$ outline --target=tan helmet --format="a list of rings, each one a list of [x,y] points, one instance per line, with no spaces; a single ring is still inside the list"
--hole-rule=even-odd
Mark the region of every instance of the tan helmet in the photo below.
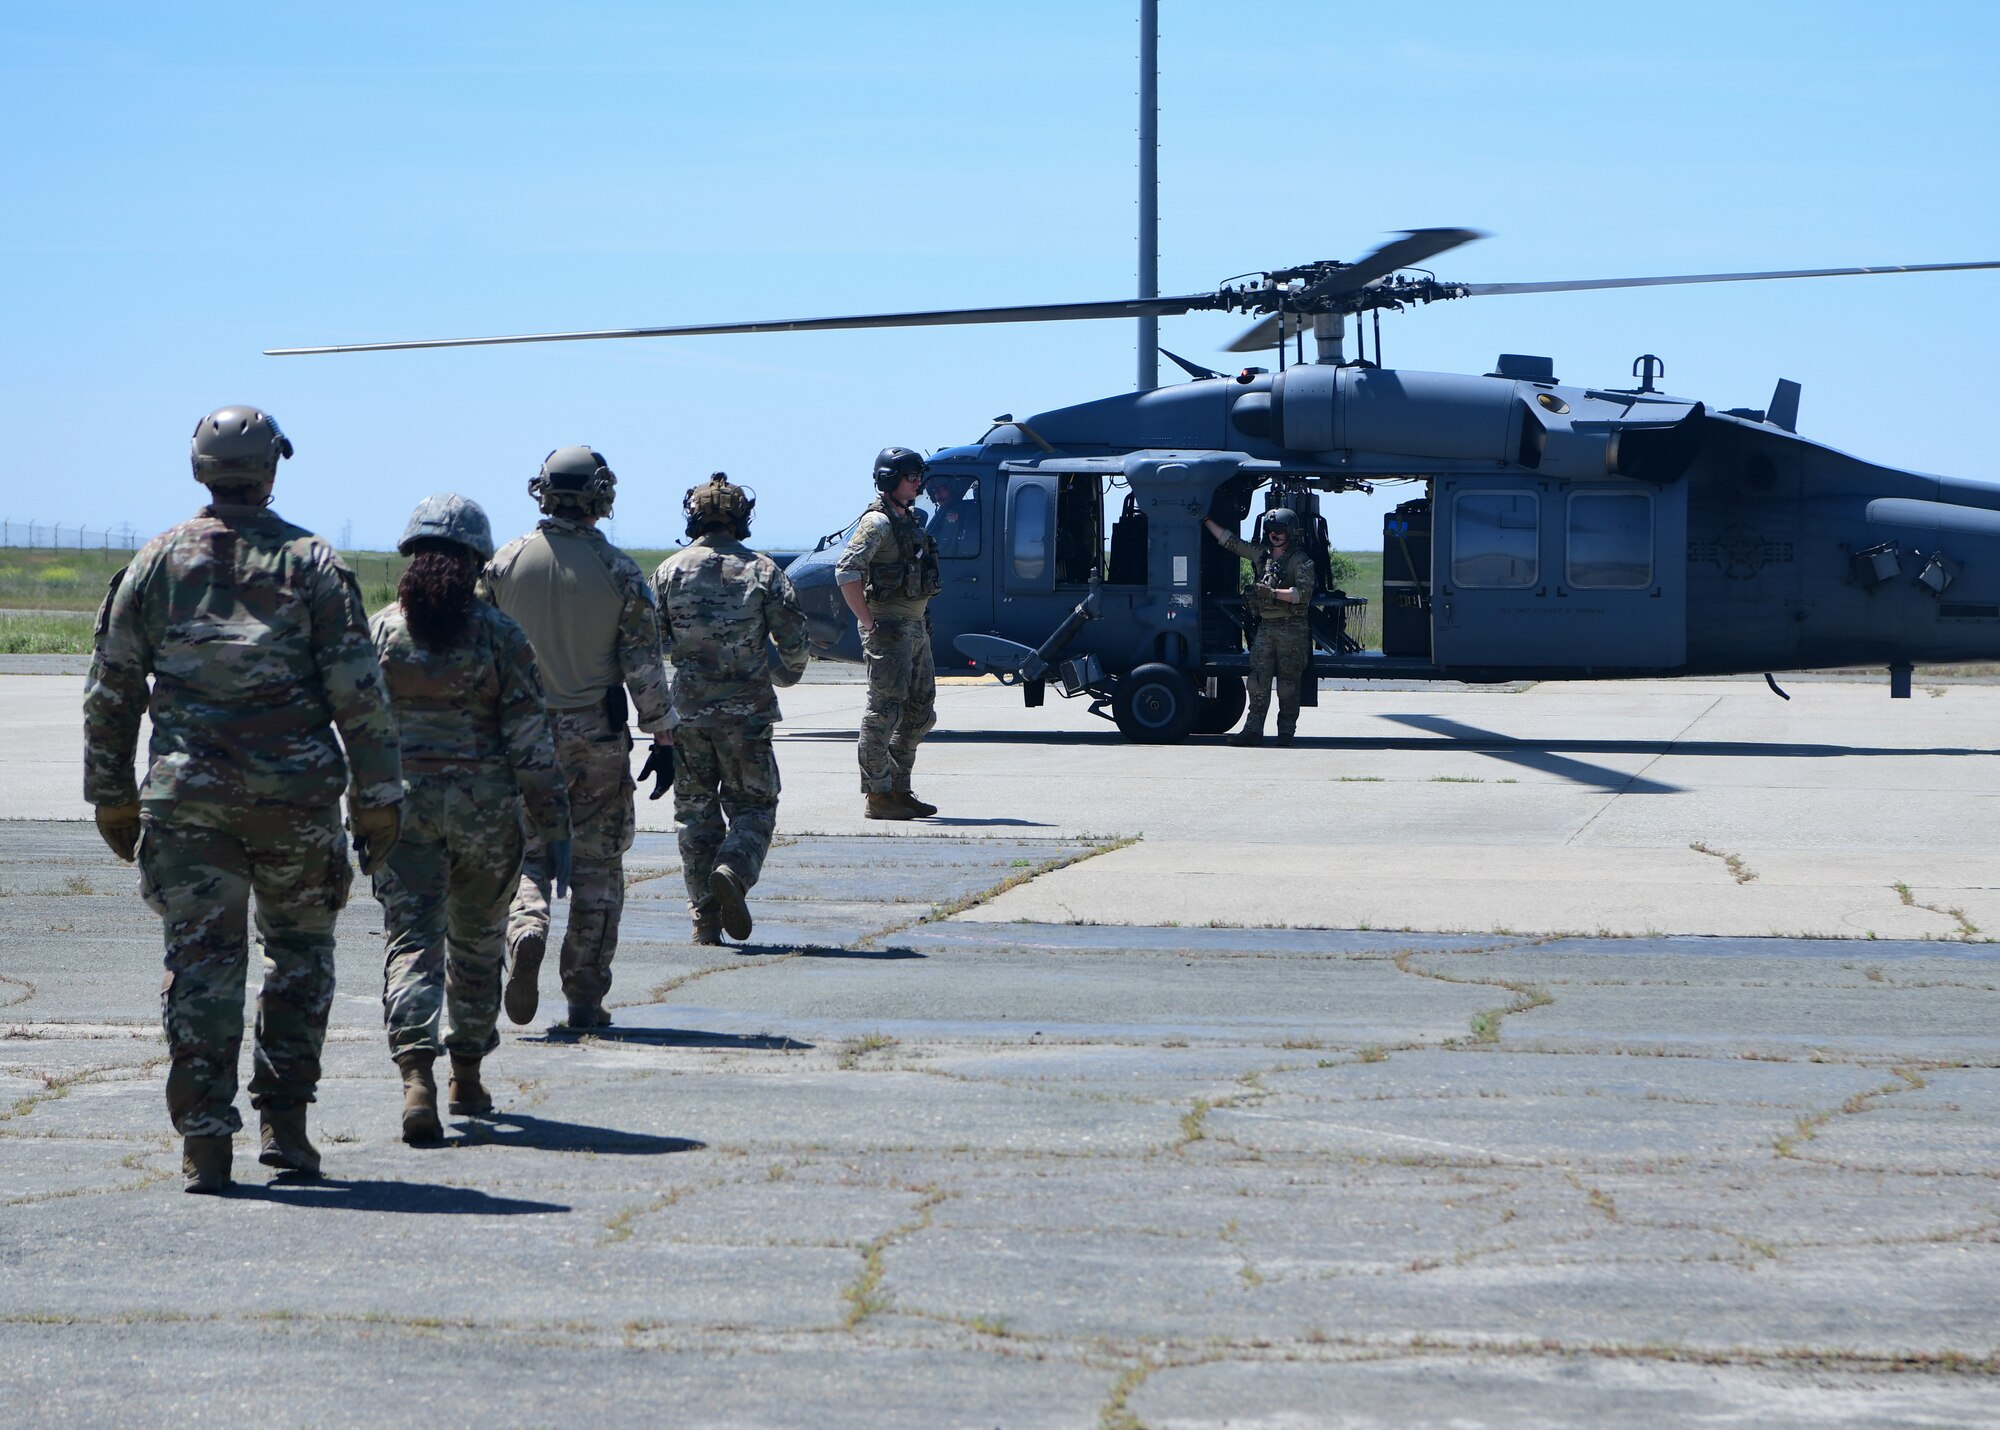
[[[588,516],[603,518],[611,513],[615,497],[616,477],[600,454],[588,446],[569,446],[556,449],[546,458],[537,475],[528,483],[528,490],[545,514],[554,513],[560,505],[578,507]]]
[[[293,456],[293,445],[267,413],[248,405],[230,405],[217,409],[199,421],[191,441],[191,466],[196,479],[210,486],[242,486],[258,484],[274,477],[279,460]]]
[[[729,481],[726,473],[715,472],[707,483],[688,489],[682,504],[687,519],[686,533],[690,538],[698,536],[711,525],[727,526],[739,539],[747,535],[756,500],[754,494]]]

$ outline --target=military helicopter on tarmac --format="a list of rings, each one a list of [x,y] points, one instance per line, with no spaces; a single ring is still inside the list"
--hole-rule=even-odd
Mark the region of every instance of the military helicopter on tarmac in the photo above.
[[[1363,599],[1330,590],[1314,599],[1310,704],[1322,677],[1482,682],[1777,672],[1831,666],[1887,665],[1893,697],[1908,697],[1912,664],[2000,658],[2000,485],[1880,467],[1812,442],[1797,432],[1800,386],[1780,379],[1766,408],[1720,410],[1657,390],[1658,358],[1640,357],[1632,388],[1562,383],[1548,358],[1506,353],[1480,376],[1382,368],[1378,314],[1468,297],[1769,279],[1996,268],[1987,262],[1517,283],[1447,283],[1416,266],[1482,235],[1446,227],[1408,232],[1354,262],[1322,261],[1245,276],[1208,293],[1147,299],[271,350],[297,354],[597,339],[1166,316],[1204,310],[1261,315],[1231,351],[1277,350],[1277,368],[1221,373],[1166,352],[1190,380],[995,423],[977,442],[934,453],[927,479],[944,588],[931,607],[938,668],[996,675],[1039,707],[1051,683],[1143,743],[1230,730],[1244,709],[1248,630],[1239,561],[1204,534],[1205,517],[1236,530],[1257,505],[1296,511],[1326,575],[1325,497],[1404,482],[1413,494],[1385,518],[1382,650],[1363,650],[1349,629]],[[833,584],[833,538],[791,566],[819,656],[859,661],[858,633]],[[1369,360],[1360,319],[1374,315],[1375,360]],[[1356,319],[1356,355],[1345,350],[1348,318]]]

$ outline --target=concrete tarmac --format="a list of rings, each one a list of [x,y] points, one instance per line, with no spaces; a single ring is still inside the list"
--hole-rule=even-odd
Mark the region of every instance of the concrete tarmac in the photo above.
[[[666,804],[642,803],[609,1031],[578,1038],[547,1019],[511,1026],[489,1064],[498,1114],[450,1121],[445,1147],[406,1148],[380,1021],[380,915],[362,886],[341,921],[335,1011],[315,1127],[327,1178],[272,1178],[240,1137],[233,1198],[183,1197],[162,1097],[158,923],[83,821],[74,672],[0,680],[0,1416],[11,1422],[555,1422],[823,1425],[1987,1425],[2000,1392],[2000,945],[1985,861],[1997,689],[1958,684],[1892,704],[1881,685],[1800,682],[1789,705],[1746,681],[1325,692],[1295,749],[1133,748],[1075,703],[1030,711],[992,685],[946,685],[917,786],[945,812],[919,825],[862,822],[851,751],[859,687],[820,678],[785,694],[783,826],[743,949],[690,946]]]

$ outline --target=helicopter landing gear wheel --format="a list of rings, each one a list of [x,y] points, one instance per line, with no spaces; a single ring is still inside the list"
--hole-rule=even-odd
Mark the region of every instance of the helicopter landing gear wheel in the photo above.
[[[1183,742],[1195,727],[1198,699],[1194,684],[1180,669],[1162,662],[1142,665],[1117,682],[1112,701],[1113,716],[1122,734],[1136,743],[1167,744]]]
[[[1243,677],[1232,675],[1215,676],[1197,687],[1197,709],[1193,733],[1209,735],[1223,734],[1232,730],[1241,718],[1247,706],[1247,692]]]

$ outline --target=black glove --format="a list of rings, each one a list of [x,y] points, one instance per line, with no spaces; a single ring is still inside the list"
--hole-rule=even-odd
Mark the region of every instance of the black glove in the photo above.
[[[667,793],[674,780],[674,746],[654,743],[640,772],[642,782],[648,775],[655,776],[655,786],[648,796],[648,800],[659,800]]]

